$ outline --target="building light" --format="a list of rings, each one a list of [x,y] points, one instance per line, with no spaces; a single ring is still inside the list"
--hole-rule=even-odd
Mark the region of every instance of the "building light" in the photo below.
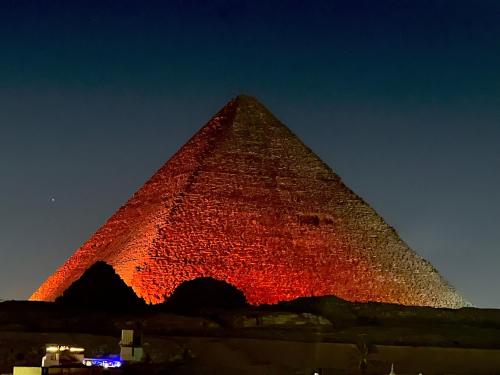
[[[121,361],[112,359],[102,358],[85,358],[81,361],[85,366],[89,367],[93,366],[107,368],[118,368],[122,365]]]

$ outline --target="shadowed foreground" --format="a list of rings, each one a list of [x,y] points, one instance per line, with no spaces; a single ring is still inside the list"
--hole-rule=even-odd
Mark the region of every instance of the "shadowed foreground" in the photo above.
[[[131,374],[311,374],[313,370],[321,368],[324,374],[360,374],[360,361],[366,361],[366,374],[387,374],[391,363],[395,363],[397,374],[494,374],[500,372],[500,310],[466,308],[457,310],[407,307],[397,305],[352,303],[333,297],[299,299],[279,305],[225,309],[218,307],[186,311],[190,316],[162,312],[159,306],[144,306],[141,310],[112,312],[101,309],[82,311],[77,307],[54,303],[30,302],[5,302],[0,304],[0,372],[7,372],[14,363],[32,365],[39,364],[45,342],[54,342],[83,346],[90,357],[104,352],[117,353],[120,329],[141,327],[147,356],[144,363],[126,369]]]

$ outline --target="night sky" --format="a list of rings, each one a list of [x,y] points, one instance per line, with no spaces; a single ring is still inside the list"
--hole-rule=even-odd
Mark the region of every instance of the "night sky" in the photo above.
[[[261,1],[84,1],[2,0],[0,6],[0,299],[26,299],[40,283],[70,256],[93,232],[228,100],[243,92],[257,97],[342,177],[346,184],[373,206],[413,249],[430,261],[463,295],[479,307],[500,307],[500,1],[487,1]]]

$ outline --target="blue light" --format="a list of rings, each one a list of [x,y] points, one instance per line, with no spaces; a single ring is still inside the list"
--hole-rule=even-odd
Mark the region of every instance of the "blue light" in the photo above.
[[[112,359],[102,358],[84,358],[82,362],[85,366],[89,367],[93,366],[107,368],[116,368],[121,367],[122,363],[121,361]]]

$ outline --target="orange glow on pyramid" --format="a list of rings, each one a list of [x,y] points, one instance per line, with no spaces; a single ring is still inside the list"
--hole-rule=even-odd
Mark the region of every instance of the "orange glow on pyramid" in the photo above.
[[[468,304],[438,273],[430,264],[410,249],[371,207],[342,183],[341,179],[288,129],[254,98],[239,96],[231,101],[203,127],[72,256],[40,286],[30,299],[52,301],[81,276],[86,269],[99,260],[107,262],[138,295],[151,303],[163,302],[181,282],[200,277],[211,277],[226,281],[241,289],[251,304],[272,303],[304,296],[334,295],[350,301],[373,301],[442,307],[460,307]]]

